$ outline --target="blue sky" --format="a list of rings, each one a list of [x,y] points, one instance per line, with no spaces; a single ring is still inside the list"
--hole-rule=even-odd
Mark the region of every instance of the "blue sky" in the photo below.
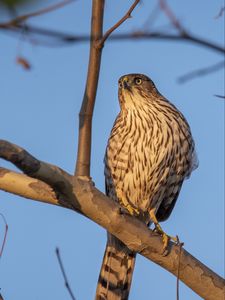
[[[224,95],[224,70],[181,84],[177,84],[177,78],[190,71],[215,64],[223,59],[222,55],[207,49],[192,44],[155,40],[147,41],[106,42],[103,52],[101,70],[93,121],[93,134],[91,174],[96,185],[100,190],[104,191],[103,159],[106,143],[114,120],[119,109],[117,98],[117,80],[123,74],[138,72],[143,73],[151,77],[161,93],[169,99],[183,112],[190,124],[195,141],[199,160],[199,167],[184,184],[176,206],[169,220],[161,225],[170,234],[179,236],[188,251],[220,275],[224,273],[224,101],[214,96],[216,94]],[[60,47],[45,47],[21,41],[17,36],[13,36],[0,32],[0,80],[1,84],[0,111],[0,137],[22,146],[39,159],[58,165],[73,174],[76,156],[78,127],[78,115],[84,90],[88,60],[89,47],[87,43]],[[3,256],[0,262],[0,282],[1,292],[5,299],[56,299],[70,299],[64,285],[55,254],[55,247],[59,246],[67,274],[77,300],[94,298],[96,284],[106,241],[105,230],[89,220],[69,210],[24,199],[0,191],[0,212],[4,214],[9,226],[8,238]],[[224,2],[220,1],[174,1],[168,2],[187,29],[199,36],[219,44],[224,44],[224,18],[214,19]],[[138,256],[133,281],[130,299],[175,299],[176,279],[166,271],[142,257]],[[32,19],[30,23],[36,25],[76,34],[89,32],[91,8],[91,1],[77,1],[55,12]],[[140,29],[157,2],[145,0],[133,13],[133,18],[128,20],[119,28],[118,32]],[[132,1],[117,1],[106,1],[104,27],[105,31],[111,26],[125,13]],[[18,54],[26,56],[33,68],[27,72],[14,62]],[[201,299],[181,283],[180,292],[182,300]],[[167,19],[161,14],[154,26],[168,31],[172,30]],[[15,169],[12,165],[0,160],[0,165]],[[4,224],[0,221],[0,237],[4,232]]]

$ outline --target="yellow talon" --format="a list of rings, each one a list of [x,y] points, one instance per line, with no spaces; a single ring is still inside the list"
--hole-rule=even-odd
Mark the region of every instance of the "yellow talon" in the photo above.
[[[168,253],[168,245],[170,240],[173,240],[177,245],[178,241],[177,237],[173,237],[168,235],[164,232],[157,219],[155,215],[155,208],[150,210],[150,217],[152,222],[154,223],[155,227],[154,231],[155,231],[161,235],[162,236],[163,246],[163,255],[167,255]]]
[[[131,215],[134,215],[132,216],[137,215],[135,216],[139,215],[139,210],[133,207],[129,204],[128,203],[125,207]]]

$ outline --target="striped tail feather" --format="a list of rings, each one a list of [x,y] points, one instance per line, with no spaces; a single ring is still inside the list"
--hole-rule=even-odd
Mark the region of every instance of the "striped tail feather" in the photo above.
[[[104,256],[98,282],[95,300],[127,300],[129,295],[134,267],[136,254],[132,252],[121,242],[116,238],[109,234]]]

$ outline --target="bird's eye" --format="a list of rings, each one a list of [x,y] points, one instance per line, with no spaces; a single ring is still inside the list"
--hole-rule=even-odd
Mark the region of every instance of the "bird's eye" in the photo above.
[[[122,88],[122,82],[120,81],[118,82],[119,88]]]
[[[140,78],[136,78],[135,81],[136,84],[139,85],[142,83],[142,79]]]

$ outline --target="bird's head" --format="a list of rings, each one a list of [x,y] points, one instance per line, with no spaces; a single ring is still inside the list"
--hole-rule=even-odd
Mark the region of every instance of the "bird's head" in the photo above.
[[[119,88],[119,98],[120,104],[122,109],[130,107],[130,108],[135,107],[139,105],[143,105],[145,102],[149,102],[149,98],[154,97],[155,97],[158,92],[152,80],[145,75],[141,74],[129,74],[121,77],[120,78],[118,82]]]

